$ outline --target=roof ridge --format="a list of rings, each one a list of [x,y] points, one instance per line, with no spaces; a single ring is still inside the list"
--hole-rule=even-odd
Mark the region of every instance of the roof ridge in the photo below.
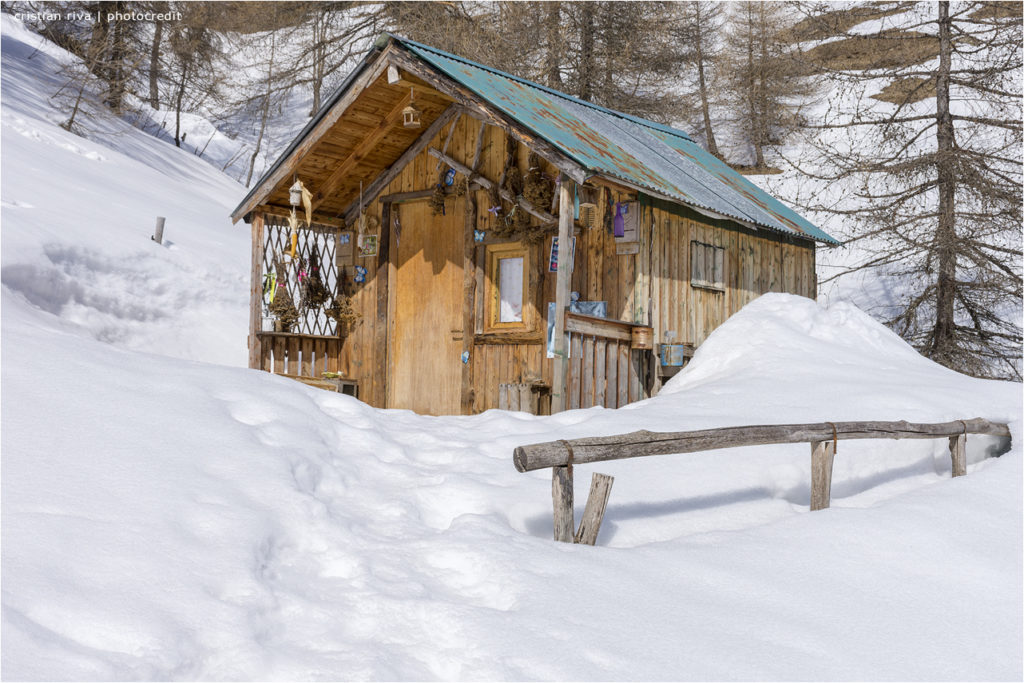
[[[404,37],[395,33],[384,32],[389,36],[398,41],[412,45],[420,49],[426,50],[509,79],[531,87],[539,89],[550,94],[586,107],[632,121],[632,122],[682,138],[688,141],[693,141],[689,134],[679,129],[630,114],[611,109],[568,94],[555,89],[474,61],[469,59]]]

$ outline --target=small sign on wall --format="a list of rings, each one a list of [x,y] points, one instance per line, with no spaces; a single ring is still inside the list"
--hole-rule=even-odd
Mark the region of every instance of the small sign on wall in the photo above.
[[[378,247],[378,235],[360,235],[358,239],[359,257],[368,257],[377,255]]]
[[[552,240],[549,258],[549,272],[557,272],[558,268],[559,250],[558,243],[559,239],[556,235]],[[574,235],[571,242],[571,252],[569,256],[569,271],[572,272],[574,265],[574,256],[576,245],[576,238]]]
[[[348,259],[352,257],[353,251],[353,243],[352,239],[353,233],[350,231],[341,231],[336,234],[336,255],[339,259],[342,258]]]

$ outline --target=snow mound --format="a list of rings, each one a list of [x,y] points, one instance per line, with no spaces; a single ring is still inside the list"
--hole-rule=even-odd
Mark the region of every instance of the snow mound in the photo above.
[[[669,393],[623,410],[582,409],[547,418],[495,411],[472,417],[434,418],[383,410],[262,373],[146,355],[26,323],[15,305],[15,325],[5,324],[3,381],[5,395],[3,440],[4,672],[9,677],[60,679],[339,679],[793,678],[1014,678],[1020,673],[1021,447],[998,459],[986,458],[986,440],[969,438],[969,476],[951,481],[945,442],[841,442],[834,475],[833,509],[809,515],[809,453],[797,444],[602,463],[599,470],[617,477],[597,548],[552,543],[548,473],[518,474],[510,461],[515,444],[606,433],[859,415],[874,377],[851,365],[768,364],[751,383],[755,363],[736,350],[746,335],[760,329],[753,356],[804,345],[874,364],[890,339],[853,312],[830,313],[809,302],[770,296],[723,326]],[[884,395],[886,418],[942,419],[970,412],[1021,426],[1019,386],[971,380],[927,364],[894,361]],[[807,335],[808,320],[834,321],[838,314],[853,322],[833,329],[841,345]],[[824,409],[807,392],[817,381],[831,384],[834,395]],[[591,467],[576,467],[579,517]],[[74,370],[42,385],[55,357]],[[929,377],[924,393],[913,382]]]

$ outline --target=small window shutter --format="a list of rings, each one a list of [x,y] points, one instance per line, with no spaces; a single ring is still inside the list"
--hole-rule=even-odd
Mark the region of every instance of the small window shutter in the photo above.
[[[724,288],[724,249],[719,247],[714,248],[715,268],[713,280],[713,285]]]

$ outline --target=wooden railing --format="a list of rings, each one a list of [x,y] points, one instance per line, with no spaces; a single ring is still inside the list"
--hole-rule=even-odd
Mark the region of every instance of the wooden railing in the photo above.
[[[644,365],[638,352],[631,349],[631,332],[634,327],[643,327],[628,322],[566,312],[565,327],[569,340],[569,350],[566,409],[588,408],[594,406],[617,408],[645,397]]]
[[[323,372],[337,372],[342,341],[337,337],[330,337],[271,332],[258,332],[261,343],[260,369],[277,374],[304,377],[320,378]]]
[[[811,447],[811,511],[829,507],[832,467],[838,441],[852,439],[928,439],[948,437],[953,477],[966,474],[966,434],[980,434],[1010,438],[1008,425],[976,418],[941,423],[873,422],[847,422],[730,427],[686,432],[665,433],[642,431],[613,436],[554,441],[517,447],[513,453],[513,463],[520,473],[552,467],[552,491],[554,514],[554,537],[556,541],[595,544],[613,480],[608,475],[595,474],[580,529],[574,532],[573,505],[573,465],[652,455],[688,453],[715,449],[748,446],[808,442]]]

